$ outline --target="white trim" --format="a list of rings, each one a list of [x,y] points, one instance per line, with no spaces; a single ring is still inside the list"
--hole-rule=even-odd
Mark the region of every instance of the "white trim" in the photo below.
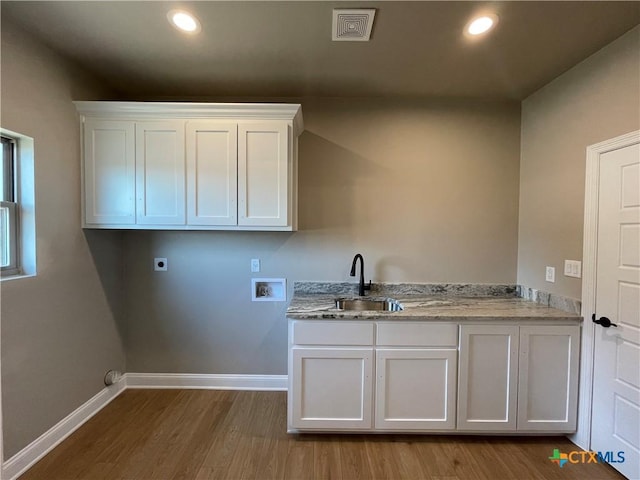
[[[4,430],[3,427],[3,423],[2,392],[2,382],[0,377],[0,480],[5,479],[4,470],[4,461],[3,463],[4,455],[4,446],[3,434]],[[0,332],[2,327],[1,324],[1,317],[0,320]],[[0,358],[2,357],[1,352],[1,346],[0,349]]]
[[[0,128],[0,133],[7,137],[11,138],[17,142],[17,155],[15,164],[17,181],[16,190],[18,242],[17,244],[18,274],[2,277],[2,281],[36,276],[36,250],[35,197],[35,185],[34,160],[35,150],[33,138],[4,128]]]
[[[586,154],[585,200],[583,254],[582,310],[581,315],[584,319],[582,331],[581,350],[580,386],[578,412],[578,425],[577,432],[568,438],[574,443],[585,450],[590,450],[591,444],[591,415],[593,386],[594,326],[590,319],[595,310],[596,295],[596,276],[598,213],[599,194],[598,189],[599,181],[600,159],[602,154],[632,145],[640,142],[640,131],[635,131],[587,147]]]
[[[124,377],[128,388],[149,388],[170,389],[174,388],[189,389],[213,389],[283,391],[287,391],[287,375],[245,375],[223,374],[170,374],[148,373],[126,373]]]
[[[118,383],[103,389],[97,394],[51,428],[8,460],[2,464],[1,479],[12,480],[18,477],[53,449],[125,390],[126,386],[124,381],[120,380]]]
[[[98,116],[104,119],[110,118],[129,119],[155,118],[159,117],[168,118],[209,118],[214,117],[218,119],[227,118],[246,120],[285,120],[292,121],[294,129],[294,137],[299,135],[305,130],[302,115],[302,108],[301,104],[247,103],[210,103],[188,102],[123,102],[101,101],[75,101],[74,103],[78,112],[83,116]]]

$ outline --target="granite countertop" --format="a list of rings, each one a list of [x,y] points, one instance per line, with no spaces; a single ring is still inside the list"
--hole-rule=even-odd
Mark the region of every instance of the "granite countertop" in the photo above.
[[[335,308],[335,299],[340,298],[359,298],[353,284],[343,283],[329,283],[305,282],[295,285],[293,297],[287,311],[287,318],[302,319],[421,320],[434,320],[459,321],[513,319],[528,320],[578,321],[582,318],[577,314],[545,306],[517,297],[514,289],[509,286],[483,285],[445,285],[391,284],[374,286],[372,293],[360,298],[380,299],[391,298],[398,301],[405,309],[397,312],[371,311],[343,311]]]

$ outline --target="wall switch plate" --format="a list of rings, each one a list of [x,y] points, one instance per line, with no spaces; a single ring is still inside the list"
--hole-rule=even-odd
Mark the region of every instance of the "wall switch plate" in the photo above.
[[[154,258],[154,271],[168,271],[168,265],[167,258],[163,258],[157,257],[159,258]]]
[[[251,272],[255,273],[260,272],[260,260],[258,259],[251,259]]]
[[[564,265],[564,275],[570,277],[581,278],[581,261],[569,260],[565,260]]]
[[[555,281],[555,269],[554,267],[546,266],[545,276],[545,280],[548,282],[554,283]]]

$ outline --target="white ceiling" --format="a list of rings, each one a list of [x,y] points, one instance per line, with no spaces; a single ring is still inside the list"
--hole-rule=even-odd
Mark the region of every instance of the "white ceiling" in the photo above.
[[[386,1],[321,2],[171,1],[59,1],[29,2],[1,0],[2,22],[16,22],[59,52],[77,62],[112,86],[123,99],[222,97],[369,96],[400,97],[449,97],[521,100],[640,22],[640,2],[580,1],[562,2]],[[377,9],[371,42],[331,42],[332,9],[337,8],[373,8]],[[486,38],[471,43],[461,32],[473,13],[489,9],[500,15],[499,26]],[[168,24],[166,12],[178,7],[192,11],[202,23],[202,31],[196,36],[183,35]]]

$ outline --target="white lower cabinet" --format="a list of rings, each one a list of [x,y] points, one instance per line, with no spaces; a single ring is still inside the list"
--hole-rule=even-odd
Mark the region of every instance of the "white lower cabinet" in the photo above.
[[[328,321],[289,320],[289,362],[288,425],[290,431],[304,430],[361,431],[441,431],[455,429],[457,354],[457,325],[413,322]]]
[[[372,427],[374,335],[374,325],[370,322],[340,321],[307,321],[289,320],[289,351],[288,430],[333,430],[337,431],[360,430],[370,430]]]
[[[303,320],[289,319],[289,360],[288,431],[315,431],[458,432],[531,433],[571,433],[576,429],[580,325],[576,324],[555,325],[509,324],[477,324],[434,323],[429,321]]]
[[[577,405],[579,350],[580,335],[579,327],[569,326],[521,326],[520,331],[520,347],[518,394],[518,411],[517,426],[518,430],[553,432],[575,432],[577,419]]]
[[[572,432],[576,430],[579,351],[579,326],[564,325],[462,325],[460,331],[459,385],[457,429],[461,431],[540,432]]]
[[[292,348],[293,383],[296,387],[290,400],[292,404],[292,427],[298,429],[336,429],[340,430],[351,429],[370,429],[372,425],[371,415],[372,407],[373,348]]]
[[[516,429],[517,388],[518,372],[518,326],[502,325],[462,325],[460,331],[459,385],[457,430],[486,431],[512,431]]]
[[[408,431],[419,430],[453,430],[456,426],[455,417],[456,393],[457,350],[399,349],[382,348],[376,350],[376,387],[375,410],[375,428],[382,430]]]

